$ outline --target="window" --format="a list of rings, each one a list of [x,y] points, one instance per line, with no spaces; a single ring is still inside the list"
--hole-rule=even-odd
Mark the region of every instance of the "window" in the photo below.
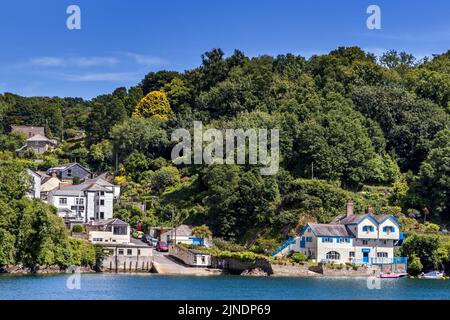
[[[76,202],[75,200],[76,205],[84,205],[84,198],[76,198]]]
[[[118,252],[119,255],[124,255],[124,250],[123,249],[119,249]]]
[[[205,264],[205,256],[202,256],[201,258],[202,264]]]
[[[322,237],[322,242],[325,243],[333,243],[333,238],[329,237]]]
[[[341,243],[350,243],[350,239],[348,238],[339,238],[338,242]]]
[[[101,220],[104,219],[104,212],[100,212],[100,218]]]
[[[137,255],[140,255],[141,254],[141,250],[139,249],[137,249]]]
[[[67,176],[70,177],[72,176],[72,171],[73,170],[69,169],[67,171]]]
[[[127,255],[132,255],[132,249],[127,249]]]
[[[364,240],[366,239],[362,240],[362,244],[364,245],[368,245],[368,240]]]
[[[363,226],[363,230],[362,228],[363,231],[368,233],[370,232],[374,232],[374,227],[372,226]]]
[[[306,242],[312,242],[312,237],[306,237]]]
[[[326,259],[331,260],[340,260],[340,255],[338,252],[334,251],[331,251],[326,254]]]
[[[378,252],[377,255],[378,258],[386,258],[388,257],[388,253],[386,252]]]
[[[355,252],[354,251],[350,251],[349,253],[349,257],[352,258],[356,257],[355,256]]]
[[[100,200],[100,205],[103,206],[105,205],[105,200]]]
[[[67,205],[67,198],[59,198],[59,204],[62,205]]]
[[[113,234],[116,235],[127,235],[127,228],[128,230],[127,226],[114,226],[113,229]]]
[[[383,227],[383,232],[388,233],[386,234],[394,233],[395,231],[395,227],[391,226],[386,226],[388,227]]]
[[[104,196],[105,194],[104,190],[103,192],[102,190],[100,193],[101,196]]]

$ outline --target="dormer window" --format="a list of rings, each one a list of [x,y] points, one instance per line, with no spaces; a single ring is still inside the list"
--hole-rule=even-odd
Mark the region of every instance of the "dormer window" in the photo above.
[[[395,227],[391,226],[385,226],[387,227],[383,227],[383,232],[387,233],[385,234],[395,233]]]
[[[364,230],[362,231],[368,233],[370,232],[374,232],[374,227],[372,226],[363,226],[362,230]]]

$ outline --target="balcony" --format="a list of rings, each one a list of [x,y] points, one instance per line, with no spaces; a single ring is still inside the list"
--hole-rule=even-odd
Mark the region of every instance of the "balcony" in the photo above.
[[[402,264],[406,264],[407,266],[407,257],[396,257],[392,258],[379,258],[359,259],[352,259],[351,262],[352,263],[359,265],[379,265]]]

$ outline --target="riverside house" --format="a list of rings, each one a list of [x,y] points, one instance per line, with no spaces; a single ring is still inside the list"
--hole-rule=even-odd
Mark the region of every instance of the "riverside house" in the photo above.
[[[77,224],[85,224],[91,221],[112,219],[113,215],[113,206],[116,190],[121,190],[108,182],[101,179],[88,180],[81,184],[75,185],[64,185],[60,184],[58,188],[48,192],[48,203],[54,205],[58,210],[58,215],[64,219],[66,224],[69,228]]]
[[[152,266],[153,249],[145,243],[137,239],[133,239],[130,235],[130,225],[127,223],[117,218],[112,218],[107,220],[93,221],[85,225],[88,234],[88,238],[91,243],[103,246],[103,250],[106,255],[103,260],[102,265],[103,270],[127,272],[148,272]]]
[[[371,214],[357,215],[353,215],[353,203],[347,203],[347,215],[343,218],[338,220],[332,224],[324,224],[308,223],[301,231],[298,236],[285,242],[273,255],[286,254],[293,251],[303,253],[311,260],[318,262],[323,262],[340,264],[351,263],[359,265],[375,265],[398,264],[406,264],[406,258],[394,257],[394,248],[402,243],[403,239],[403,235],[400,231],[400,224],[395,217],[388,215],[375,215]]]

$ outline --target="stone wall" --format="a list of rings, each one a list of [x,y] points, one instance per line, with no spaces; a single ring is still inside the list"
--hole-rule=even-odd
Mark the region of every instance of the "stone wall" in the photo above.
[[[150,272],[152,265],[152,256],[109,256],[104,259],[102,265],[102,271],[107,272]]]
[[[265,259],[257,259],[254,261],[243,261],[235,259],[227,258],[222,258],[212,257],[212,267],[214,268],[227,270],[231,274],[241,274],[245,271],[246,274],[252,273],[252,270],[258,270],[258,274],[264,273],[267,275],[272,275],[273,273],[272,267],[270,263]]]

